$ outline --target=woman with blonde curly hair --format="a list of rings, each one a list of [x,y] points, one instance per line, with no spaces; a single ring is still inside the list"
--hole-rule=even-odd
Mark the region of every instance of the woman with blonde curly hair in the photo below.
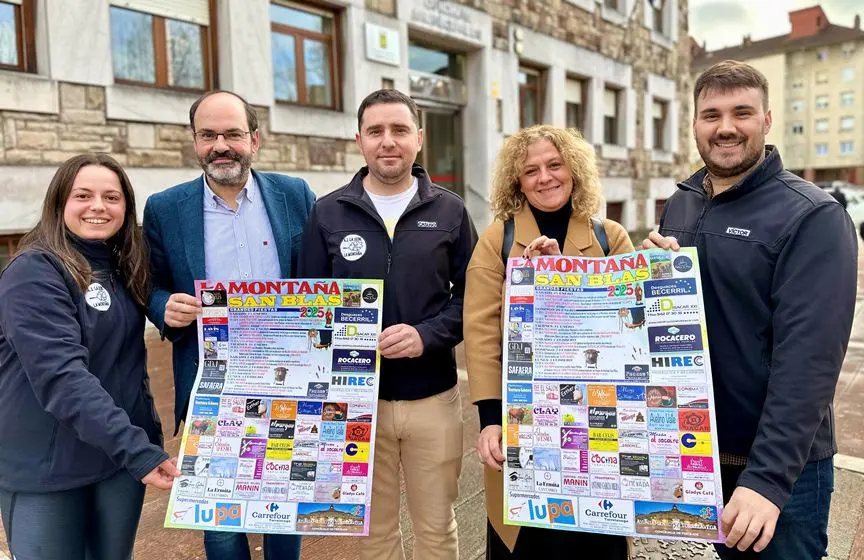
[[[592,219],[601,199],[599,177],[593,148],[575,131],[539,124],[520,131],[506,140],[497,160],[492,187],[492,208],[495,219],[480,238],[468,267],[464,311],[464,328],[471,399],[478,406],[481,428],[477,449],[484,468],[488,519],[486,559],[535,559],[569,550],[590,550],[596,559],[627,559],[627,541],[624,537],[578,532],[544,530],[503,524],[502,421],[502,308],[505,278],[504,251],[511,257],[551,254],[580,255],[602,258],[606,244],[610,255],[634,251],[626,231],[620,224],[610,220],[602,220],[602,232],[595,228]],[[505,224],[513,220],[513,240],[508,252],[504,246]],[[508,468],[508,476],[534,475],[532,470],[518,471]]]

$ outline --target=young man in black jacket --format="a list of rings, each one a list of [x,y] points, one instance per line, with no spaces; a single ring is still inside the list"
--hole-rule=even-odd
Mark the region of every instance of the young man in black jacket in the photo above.
[[[766,78],[754,68],[740,62],[723,61],[703,72],[694,86],[694,135],[705,167],[681,184],[664,209],[659,233],[651,233],[642,248],[692,246],[698,247],[715,393],[722,481],[726,505],[720,521],[728,540],[716,549],[722,558],[817,559],[827,554],[827,522],[833,483],[833,456],[836,452],[832,400],[850,334],[856,295],[857,240],[853,224],[844,209],[829,194],[785,170],[776,148],[764,143],[771,125]]]
[[[423,143],[417,109],[412,99],[396,90],[379,90],[365,98],[358,111],[357,143],[367,163],[347,185],[320,199],[313,209],[306,227],[299,268],[302,277],[384,278],[383,328],[378,347],[382,355],[374,461],[373,504],[370,533],[361,550],[361,559],[400,560],[404,558],[399,525],[400,486],[398,469],[401,463],[405,477],[409,509],[416,539],[414,559],[455,560],[458,556],[454,504],[457,497],[462,451],[461,399],[458,391],[454,348],[462,339],[462,315],[466,268],[478,236],[461,198],[431,182],[424,168],[413,163]],[[364,293],[364,298],[378,298],[378,294]]]

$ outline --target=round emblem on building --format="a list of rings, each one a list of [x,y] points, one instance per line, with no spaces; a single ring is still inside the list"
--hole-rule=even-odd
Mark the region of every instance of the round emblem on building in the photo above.
[[[94,281],[87,289],[85,296],[86,303],[91,307],[102,312],[107,311],[111,305],[111,300],[109,292],[100,284]]]
[[[344,237],[340,245],[340,250],[342,257],[349,261],[355,261],[361,258],[366,253],[366,242],[364,238],[356,234],[349,234]]]
[[[674,269],[680,272],[687,272],[691,270],[693,265],[692,261],[690,257],[685,255],[682,255],[675,258],[673,262]]]
[[[378,293],[376,289],[371,287],[367,287],[369,288],[364,289],[362,293],[362,297],[364,302],[371,304],[377,301],[378,297]]]

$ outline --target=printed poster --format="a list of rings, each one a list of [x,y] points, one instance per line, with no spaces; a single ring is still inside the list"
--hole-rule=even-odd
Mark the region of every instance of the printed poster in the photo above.
[[[531,260],[510,259],[507,268],[503,354],[505,482],[504,523],[509,524],[644,537],[718,542],[722,539],[718,523],[723,505],[710,360],[696,248],[684,248],[678,253],[658,249],[600,258],[574,257],[537,257]]]
[[[198,321],[199,367],[184,428],[178,465],[183,475],[175,480],[165,520],[165,527],[238,532],[367,536],[369,527],[380,358],[376,347],[381,328],[382,280],[339,280],[323,279],[232,282],[213,280],[196,282],[196,293],[203,305]]]

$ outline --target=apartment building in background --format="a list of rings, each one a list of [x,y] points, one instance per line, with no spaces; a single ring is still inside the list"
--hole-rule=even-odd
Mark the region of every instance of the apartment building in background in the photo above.
[[[691,41],[693,82],[699,73],[714,63],[728,59],[744,61],[763,72],[769,83],[769,99],[774,123],[766,141],[777,146],[786,168],[810,181],[842,180],[864,185],[864,36],[859,15],[855,15],[851,27],[831,23],[820,6],[788,12],[791,29],[789,34],[756,41],[745,35],[741,44],[723,49],[708,51]],[[700,161],[695,145],[691,143],[691,163]]]
[[[653,226],[664,201],[687,170],[688,100],[690,47],[686,39],[687,0],[490,0],[486,2],[425,0],[0,0],[0,117],[3,133],[0,148],[0,266],[5,265],[21,234],[35,225],[44,193],[57,165],[77,152],[108,151],[127,168],[142,209],[147,195],[200,174],[188,125],[188,108],[201,92],[218,87],[239,93],[258,109],[263,139],[254,167],[304,177],[319,195],[345,184],[364,161],[354,143],[357,106],[368,93],[385,86],[408,92],[419,104],[426,142],[419,157],[434,181],[462,195],[479,228],[489,222],[488,187],[494,159],[505,137],[533,123],[576,126],[597,149],[607,202],[601,211],[634,231]]]

